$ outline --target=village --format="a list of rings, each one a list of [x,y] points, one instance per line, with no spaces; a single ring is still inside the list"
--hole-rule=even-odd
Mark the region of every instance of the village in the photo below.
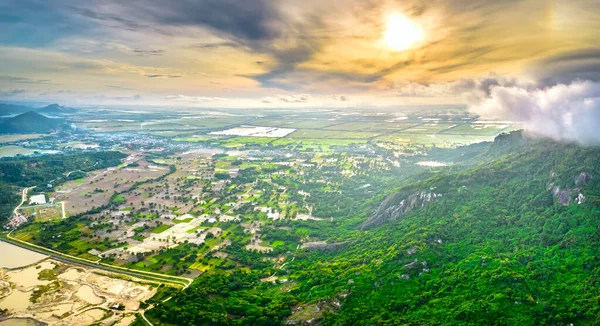
[[[374,154],[305,153],[286,150],[263,151],[220,148],[199,148],[164,156],[156,152],[131,151],[120,166],[90,172],[79,178],[63,184],[53,192],[41,193],[31,190],[27,204],[19,208],[20,215],[37,222],[16,231],[13,235],[16,239],[33,243],[92,261],[100,261],[131,268],[168,274],[196,276],[209,269],[218,267],[247,268],[239,256],[240,250],[259,253],[265,259],[282,262],[306,243],[317,242],[321,239],[311,238],[306,227],[318,223],[333,223],[343,208],[334,198],[349,190],[369,196],[371,183],[359,180],[377,177],[376,171],[389,172],[397,163]],[[332,206],[322,201],[324,197],[314,199],[315,193],[331,197]],[[358,184],[350,189],[341,189],[354,179]],[[71,223],[67,216],[80,216],[79,222]]]

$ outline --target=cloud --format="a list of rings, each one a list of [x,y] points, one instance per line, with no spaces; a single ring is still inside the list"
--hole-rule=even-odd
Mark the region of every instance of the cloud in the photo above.
[[[14,83],[25,84],[49,84],[51,80],[45,79],[32,79],[23,77],[5,76],[0,76],[0,82]]]
[[[147,74],[149,75],[145,75],[145,77],[150,78],[180,78],[183,76],[179,75],[171,75],[153,74]]]
[[[348,96],[344,95],[340,95],[334,94],[335,95],[330,95],[329,98],[330,98],[337,101],[346,102],[350,101],[350,98]]]
[[[150,56],[161,56],[166,52],[163,50],[144,50],[136,49],[133,51],[136,55],[145,57]]]
[[[227,99],[226,98],[214,97],[192,96],[180,95],[170,95],[164,98],[167,100],[172,101],[197,102],[218,102],[227,101]]]
[[[561,54],[547,58],[533,64],[529,70],[534,80],[530,81],[492,74],[484,77],[457,80],[452,82],[423,84],[419,83],[399,82],[395,84],[392,92],[395,96],[406,97],[459,97],[468,103],[470,111],[485,118],[521,122],[528,133],[561,141],[588,144],[600,144],[600,80],[600,49],[586,49]]]
[[[200,26],[209,28],[225,37],[251,42],[258,41],[271,40],[278,37],[280,33],[278,26],[281,20],[281,14],[273,1],[265,0],[210,0],[165,2],[161,0],[146,0],[142,1],[130,1],[123,4],[131,9],[131,11],[152,20],[156,23],[169,26]]]
[[[479,103],[471,106],[471,111],[485,117],[522,122],[527,131],[533,134],[548,137],[558,141],[577,142],[585,144],[600,144],[600,92],[600,83],[591,81],[575,81],[568,84],[560,84],[546,88],[530,90],[516,86],[509,87],[503,86],[492,87],[490,97]]]
[[[532,89],[534,84],[514,78],[498,75],[493,73],[486,76],[471,78],[464,78],[450,82],[428,83],[413,83],[405,81],[397,81],[392,88],[392,94],[399,97],[435,98],[444,97],[457,97],[461,98],[469,103],[476,103],[489,97],[493,88],[497,86],[509,87],[514,86],[519,86],[528,89]]]
[[[141,95],[137,94],[133,96],[103,96],[105,95],[96,96],[95,98],[103,102],[110,101],[119,101],[117,102],[125,101],[123,102],[138,101],[142,99]]]
[[[123,15],[108,13],[103,13],[90,8],[85,8],[74,6],[69,6],[68,9],[73,12],[87,18],[108,23],[113,24],[112,27],[124,28],[128,30],[137,30],[148,27],[148,25],[137,22],[133,20],[122,18]]]
[[[285,103],[305,103],[311,100],[312,96],[308,94],[294,94],[290,95],[279,95],[272,97],[266,97],[261,100],[261,102],[266,103],[278,103],[276,102]]]
[[[533,77],[537,79],[539,84],[545,86],[550,86],[562,83],[567,83],[574,80],[587,80],[600,82],[600,48],[587,48],[563,53],[540,60],[529,68],[529,72]]]
[[[126,87],[115,85],[105,85],[105,87],[114,89],[125,90],[133,90],[133,88]]]
[[[279,95],[262,98],[261,101],[263,103],[306,103],[310,102],[313,104],[322,104],[326,102],[346,102],[350,101],[349,97],[345,95],[331,94],[333,95],[319,95],[315,96],[308,94],[292,94],[290,95]]]
[[[26,90],[22,89],[12,89],[10,90],[0,91],[0,97],[10,97],[22,94],[27,92]]]
[[[204,43],[191,45],[190,48],[207,49],[228,48],[238,48],[241,46],[240,45],[234,42],[217,42],[213,43]]]

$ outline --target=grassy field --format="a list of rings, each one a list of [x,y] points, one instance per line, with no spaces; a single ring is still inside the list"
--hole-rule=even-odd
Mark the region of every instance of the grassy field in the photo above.
[[[483,124],[475,123],[473,124],[463,124],[443,131],[444,134],[450,134],[473,135],[483,135],[494,136],[504,131],[508,131],[520,129],[516,126],[513,126],[505,124]]]
[[[375,137],[380,133],[369,132],[351,131],[319,130],[300,129],[290,134],[285,138],[298,139],[367,139]]]
[[[32,209],[35,213],[35,222],[44,222],[58,219],[62,218],[62,212],[61,205],[57,205],[53,207],[49,207],[39,206],[23,209],[23,213],[27,214],[27,210]]]
[[[180,223],[188,223],[194,219],[192,218],[187,218],[185,219],[175,219],[174,218],[173,223],[179,224]]]
[[[273,127],[290,128],[298,129],[305,128],[310,128],[315,129],[322,128],[333,125],[340,122],[335,121],[304,119],[299,120],[277,119],[259,119],[252,122],[252,125],[259,126]]]
[[[164,132],[161,136],[174,135],[178,135],[194,130],[212,130],[226,127],[232,125],[239,124],[247,120],[247,117],[235,116],[204,116],[200,115],[189,118],[170,119],[142,121],[135,120],[127,121],[112,120],[92,122],[85,122],[81,124],[87,128],[94,129],[100,131],[124,131],[128,130],[150,133]]]
[[[300,151],[304,150],[323,151],[329,151],[331,147],[340,146],[344,146],[365,144],[367,141],[367,139],[299,139],[284,138],[273,141],[272,144],[275,146],[284,146],[295,149]]]
[[[48,136],[44,134],[20,134],[16,135],[1,135],[0,138],[0,143],[6,143],[20,141],[37,139],[46,136]]]
[[[423,123],[425,124],[418,125],[404,130],[404,132],[409,133],[419,133],[434,134],[442,131],[449,128],[456,126],[455,124],[435,123]]]
[[[418,124],[414,123],[402,123],[382,121],[380,122],[350,122],[338,124],[324,128],[326,130],[351,131],[363,131],[378,132],[394,130],[399,130],[409,128]]]
[[[33,153],[34,151],[30,149],[25,148],[18,146],[3,146],[1,147],[0,148],[0,157],[6,157],[13,156],[21,154],[22,155],[28,155]]]
[[[152,229],[152,231],[151,232],[156,234],[161,233],[167,230],[172,227],[171,225],[163,224],[162,224]]]
[[[264,145],[269,143],[279,138],[256,137],[236,137],[220,140],[220,144],[227,147],[239,147],[243,146],[247,144],[256,145]]]

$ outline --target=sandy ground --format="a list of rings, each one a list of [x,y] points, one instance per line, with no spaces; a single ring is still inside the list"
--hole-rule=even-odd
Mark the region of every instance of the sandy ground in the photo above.
[[[9,270],[0,268],[0,309],[8,309],[11,318],[31,318],[49,325],[89,325],[99,321],[103,325],[126,325],[133,321],[135,315],[139,310],[139,303],[153,297],[156,291],[153,286],[140,280],[129,280],[117,278],[113,275],[106,272],[67,264],[50,259],[46,259],[24,267]],[[115,303],[126,307],[121,311],[110,310]],[[28,322],[20,319],[11,321],[17,323]],[[5,322],[1,325],[9,325]]]
[[[143,160],[138,160],[139,167],[112,167],[102,170],[90,172],[83,180],[77,181],[70,181],[61,186],[58,192],[58,200],[62,200],[66,201],[66,209],[68,213],[72,215],[88,211],[93,207],[101,206],[107,204],[114,192],[121,192],[130,189],[137,182],[142,182],[149,179],[153,179],[168,173],[168,168],[155,166]]]

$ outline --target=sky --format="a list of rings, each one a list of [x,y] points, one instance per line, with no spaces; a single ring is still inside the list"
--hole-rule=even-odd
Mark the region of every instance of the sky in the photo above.
[[[55,102],[70,105],[143,105],[253,108],[258,107],[369,107],[420,104],[469,104],[475,112],[532,120],[534,114],[503,100],[513,91],[525,93],[538,112],[545,112],[543,97],[558,94],[573,96],[583,114],[592,114],[598,123],[598,83],[600,75],[600,0],[407,0],[403,1],[303,0],[177,0],[109,0],[89,1],[67,0],[0,0],[0,100]],[[561,121],[575,109],[569,106],[555,116]],[[588,93],[581,89],[587,81]]]

